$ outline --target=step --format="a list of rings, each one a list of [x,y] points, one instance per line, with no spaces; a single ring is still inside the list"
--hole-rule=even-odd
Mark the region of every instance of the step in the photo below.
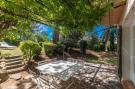
[[[23,65],[22,67],[11,69],[7,70],[7,73],[12,74],[18,73],[25,70],[25,67]]]
[[[14,65],[6,66],[7,71],[9,69],[11,69],[18,68],[23,66],[23,64],[18,64]]]
[[[9,59],[20,58],[22,57],[22,55],[18,55],[16,56],[6,57],[4,58]]]
[[[14,65],[18,64],[22,64],[22,60],[16,60],[14,61],[6,62],[6,66]]]
[[[14,59],[6,59],[5,62],[11,62],[20,60],[24,60],[21,58],[16,58]]]

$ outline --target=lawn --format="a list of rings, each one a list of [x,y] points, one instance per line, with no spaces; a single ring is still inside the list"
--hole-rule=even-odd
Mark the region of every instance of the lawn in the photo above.
[[[101,63],[108,64],[117,65],[117,62],[118,58],[113,55],[114,56],[112,56],[108,55],[110,56],[105,56],[100,58],[93,56],[87,56],[86,58],[86,62],[88,62]],[[0,51],[3,57],[4,56],[13,56],[22,55],[22,53],[20,49],[18,48],[16,49],[12,49],[14,50],[8,49],[0,49]],[[41,53],[43,54],[44,53],[43,48]]]
[[[10,50],[12,49],[0,49],[1,55],[4,56],[15,56],[22,55],[21,50],[18,48],[14,49]]]
[[[86,61],[88,62],[101,63],[106,64],[117,65],[118,61],[116,60],[119,60],[115,57],[104,57],[100,58],[96,57],[90,57],[86,58]]]
[[[22,53],[20,49],[18,48],[14,49],[0,49],[1,55],[4,56],[15,56],[22,55]],[[44,52],[43,47],[41,52],[43,55]]]

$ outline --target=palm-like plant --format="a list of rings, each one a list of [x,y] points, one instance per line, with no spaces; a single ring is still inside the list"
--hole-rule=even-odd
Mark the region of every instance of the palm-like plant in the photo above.
[[[115,50],[115,40],[117,40],[118,34],[118,29],[116,28],[110,27],[106,29],[105,28],[104,34],[102,40],[104,43],[105,41],[106,46],[109,46],[110,50],[113,51]]]

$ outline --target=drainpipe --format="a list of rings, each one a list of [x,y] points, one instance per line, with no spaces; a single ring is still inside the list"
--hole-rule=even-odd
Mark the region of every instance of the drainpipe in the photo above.
[[[118,38],[119,43],[118,56],[119,54],[118,64],[118,68],[119,66],[118,70],[118,74],[121,81],[122,75],[122,26],[119,26],[119,40]]]

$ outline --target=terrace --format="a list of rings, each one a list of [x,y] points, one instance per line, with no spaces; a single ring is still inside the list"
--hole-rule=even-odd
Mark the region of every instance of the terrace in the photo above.
[[[122,33],[121,27],[119,24],[121,23],[121,19],[123,19],[124,9],[126,5],[125,0],[116,1],[110,0],[73,0],[69,1],[63,0],[19,0],[21,1],[13,0],[2,0],[0,3],[1,20],[0,23],[0,89],[121,89],[125,88],[126,83],[121,81],[121,79],[126,77],[122,75],[129,74],[127,73],[121,74],[127,69],[125,67],[126,61],[124,65],[121,59],[125,59],[127,57],[122,58]],[[131,69],[128,71],[131,73]],[[123,64],[125,69],[123,69]],[[132,77],[134,78],[134,74]]]

